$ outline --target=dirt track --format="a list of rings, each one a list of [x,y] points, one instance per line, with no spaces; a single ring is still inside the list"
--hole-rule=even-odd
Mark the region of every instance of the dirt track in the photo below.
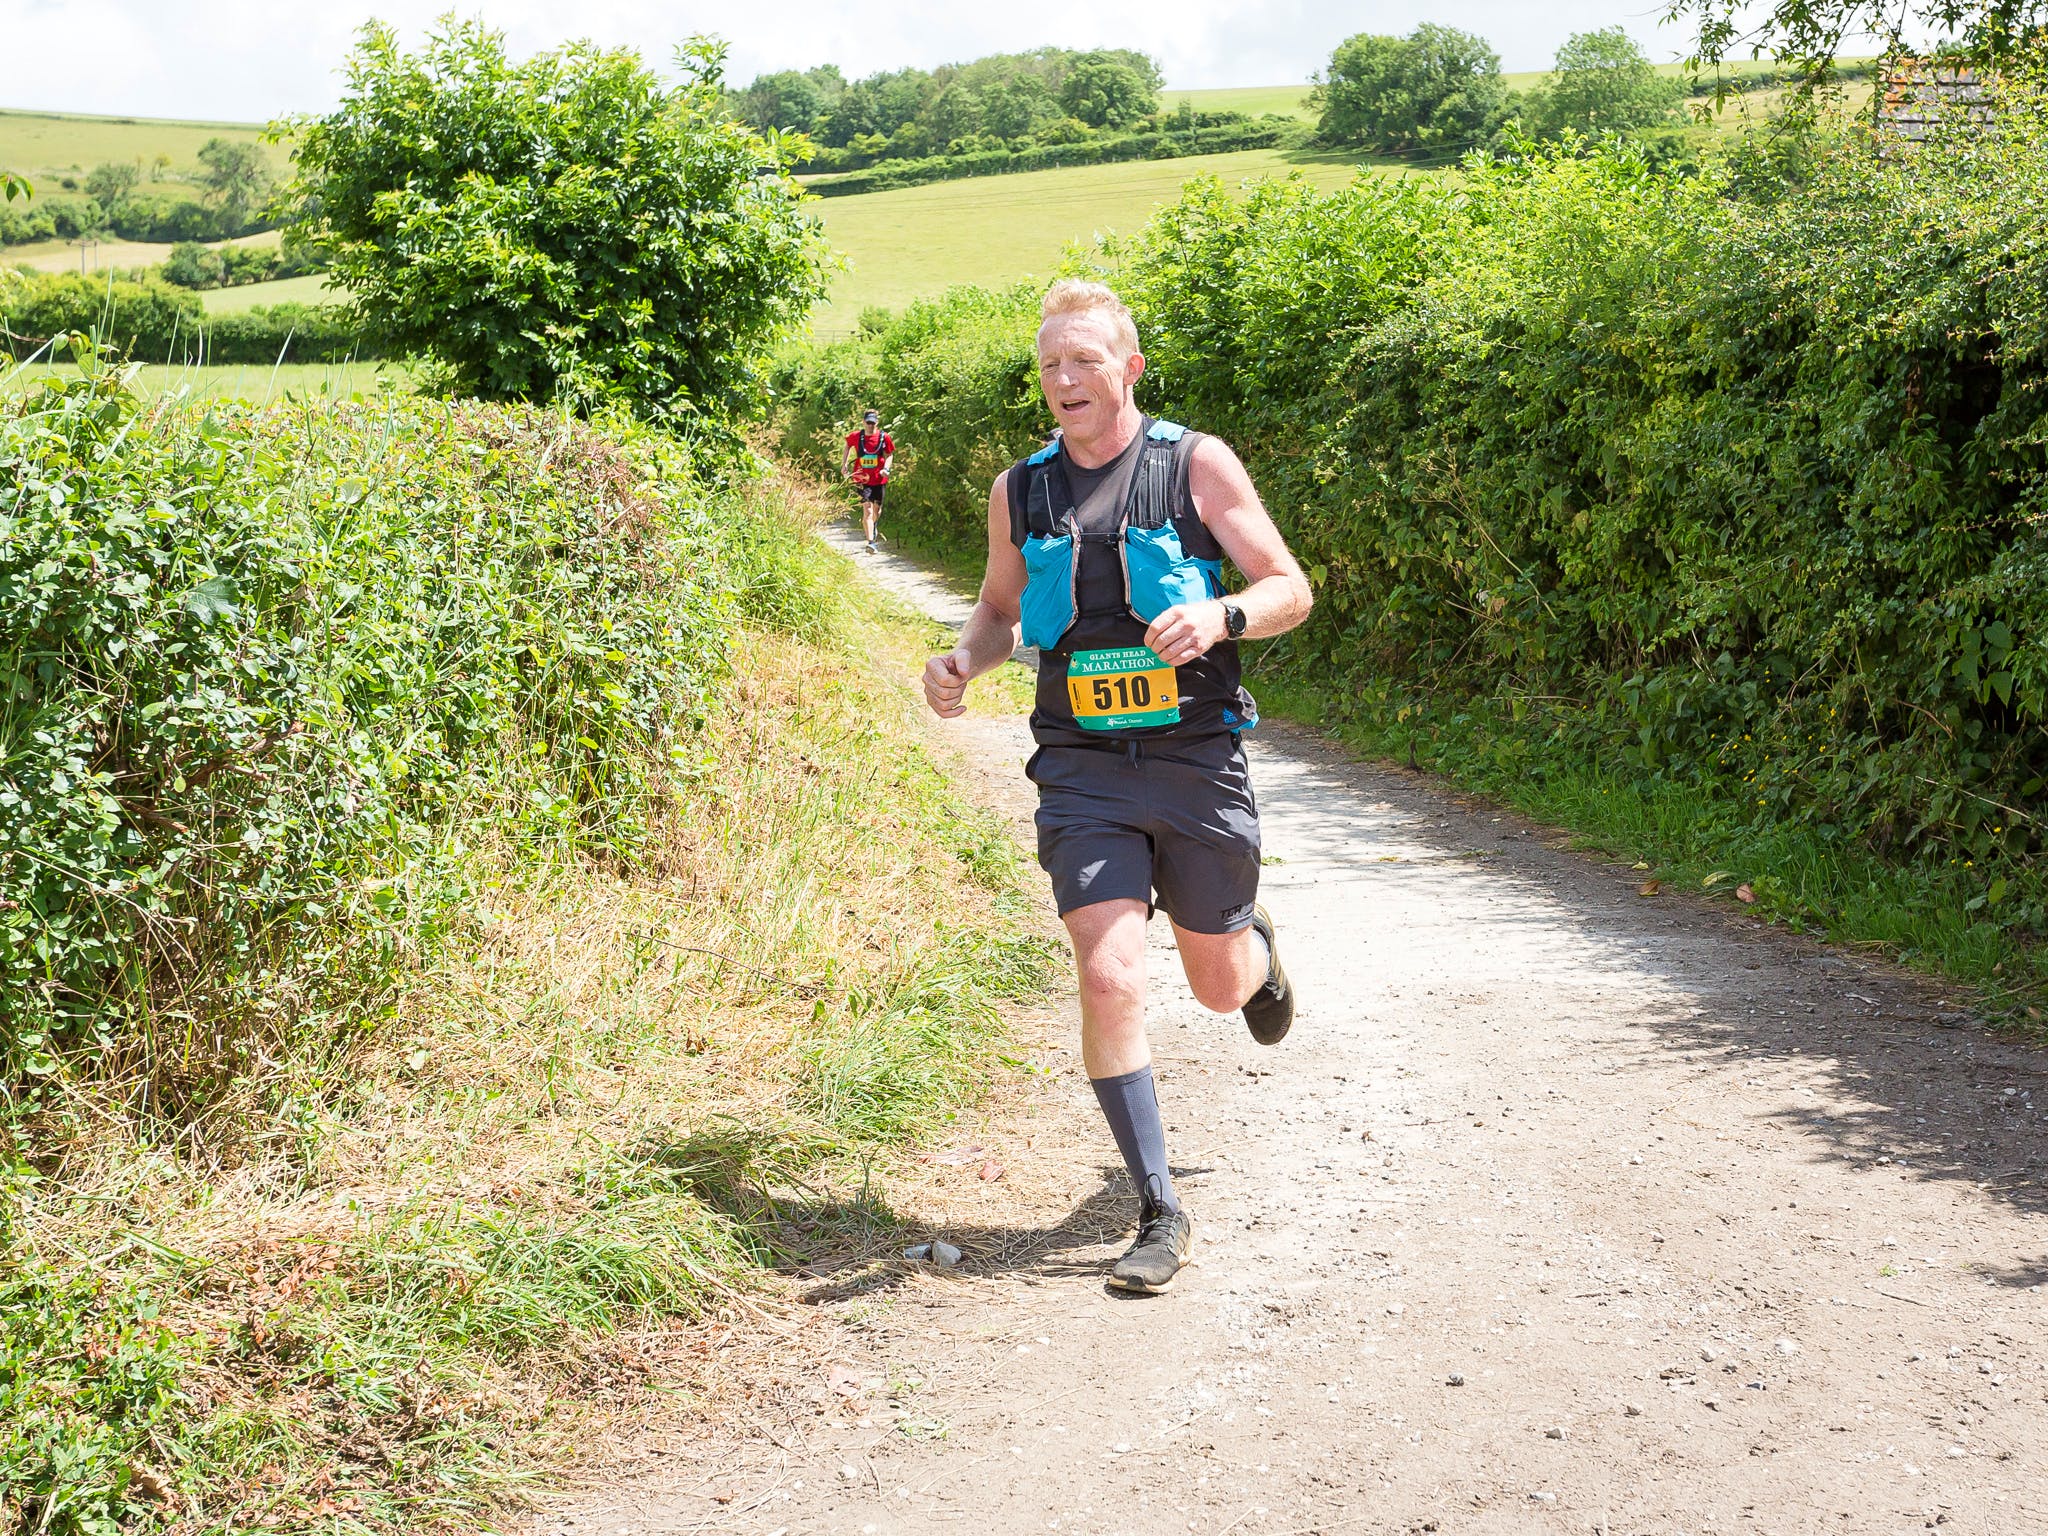
[[[2030,1532],[2048,1530],[2044,1057],[1990,1036],[1925,982],[1764,929],[1728,906],[1636,891],[1643,877],[1565,850],[1559,837],[1400,772],[1347,761],[1305,732],[1266,725],[1251,752],[1270,862],[1264,892],[1303,1005],[1293,1036],[1273,1051],[1187,996],[1163,921],[1153,929],[1153,1035],[1178,1184],[1195,1220],[1197,1263],[1166,1298],[1121,1300],[1100,1279],[1126,1239],[1127,1184],[1080,1072],[1070,1003],[1047,1021],[1046,1075],[1003,1122],[974,1133],[1007,1172],[988,1185],[968,1155],[943,1229],[968,1260],[943,1276],[895,1262],[809,1281],[803,1295],[844,1322],[843,1364],[774,1438],[737,1435],[541,1523],[543,1532],[1235,1532]],[[1022,720],[949,727],[979,793],[1028,819]],[[902,562],[860,557],[862,570],[944,617],[959,603]]]

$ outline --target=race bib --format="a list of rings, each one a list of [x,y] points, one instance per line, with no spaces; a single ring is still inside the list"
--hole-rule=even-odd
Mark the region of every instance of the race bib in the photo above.
[[[1079,651],[1071,657],[1066,680],[1071,706],[1077,724],[1086,730],[1111,731],[1174,724],[1181,719],[1176,671],[1147,646]]]

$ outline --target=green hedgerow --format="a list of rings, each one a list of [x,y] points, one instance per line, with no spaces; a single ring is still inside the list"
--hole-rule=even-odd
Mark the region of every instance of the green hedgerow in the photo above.
[[[44,1102],[51,1079],[82,1068],[131,1085],[133,1110],[191,1113],[265,1056],[339,1043],[374,1019],[389,977],[438,941],[477,841],[551,842],[629,857],[652,796],[651,770],[692,731],[723,659],[722,632],[734,603],[688,450],[647,433],[622,446],[577,422],[528,410],[401,400],[326,408],[145,405],[113,371],[91,371],[0,404],[0,1088],[19,1109]]]

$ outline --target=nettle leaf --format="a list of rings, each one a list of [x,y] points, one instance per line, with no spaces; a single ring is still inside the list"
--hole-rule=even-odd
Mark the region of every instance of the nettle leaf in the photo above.
[[[233,621],[239,613],[235,583],[226,575],[216,575],[199,583],[180,598],[180,604],[203,623]]]

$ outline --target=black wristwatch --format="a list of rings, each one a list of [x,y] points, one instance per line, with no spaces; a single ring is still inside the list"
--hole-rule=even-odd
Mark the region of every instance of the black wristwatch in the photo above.
[[[1242,608],[1233,602],[1225,601],[1223,605],[1227,635],[1233,639],[1241,638],[1244,634],[1247,626],[1247,618]]]

